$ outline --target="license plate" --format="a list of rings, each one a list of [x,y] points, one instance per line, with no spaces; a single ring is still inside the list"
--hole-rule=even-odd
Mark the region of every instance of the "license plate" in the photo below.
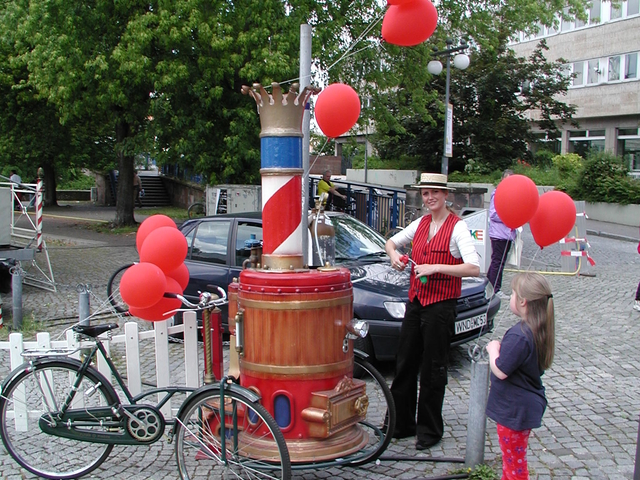
[[[487,314],[482,314],[466,319],[455,322],[455,333],[456,335],[477,329],[486,325],[487,323]]]

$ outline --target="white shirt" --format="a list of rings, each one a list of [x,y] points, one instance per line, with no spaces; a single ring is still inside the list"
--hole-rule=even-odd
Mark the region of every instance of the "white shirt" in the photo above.
[[[479,258],[468,227],[464,220],[460,220],[455,225],[452,234],[450,244],[450,252],[456,258],[462,258],[464,263],[472,264],[479,267]],[[391,238],[396,247],[401,247],[410,244],[414,237],[422,217],[415,220],[409,225]]]
[[[10,176],[10,181],[14,183],[18,184],[22,183],[21,177],[16,173],[14,173],[14,174]]]

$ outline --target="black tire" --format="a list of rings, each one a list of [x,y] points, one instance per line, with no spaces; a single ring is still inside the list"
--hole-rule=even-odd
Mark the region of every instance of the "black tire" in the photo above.
[[[358,337],[354,342],[353,346],[354,350],[359,350],[367,355],[369,363],[375,364],[375,355],[372,342],[370,336],[368,335],[364,338]],[[360,370],[359,365],[355,362],[354,367],[353,378],[361,378],[364,372]]]
[[[200,202],[198,202],[191,204],[188,208],[188,216],[190,219],[193,218],[197,218],[206,216],[206,208],[204,203]]]
[[[289,479],[291,475],[291,463],[284,436],[273,418],[263,406],[250,400],[240,393],[224,390],[225,404],[224,415],[220,414],[220,388],[216,386],[190,397],[181,409],[181,413],[176,420],[174,436],[176,457],[181,478],[185,480],[200,478],[201,472],[206,472],[209,478],[266,478]],[[222,450],[219,433],[221,416],[225,417],[225,442],[226,462],[222,458]]]
[[[369,442],[357,455],[356,459],[348,463],[353,466],[360,466],[375,461],[387,448],[391,440],[396,421],[396,411],[392,394],[384,378],[367,360],[360,358],[356,355],[354,359],[354,369],[357,368],[361,373],[360,379],[366,382],[366,390],[369,403],[365,420],[358,423],[368,434]]]
[[[134,265],[134,262],[121,267],[114,272],[109,279],[107,287],[107,293],[109,302],[118,313],[128,314],[129,308],[127,304],[123,300],[120,294],[120,282],[123,274],[128,268]]]
[[[15,461],[31,473],[47,479],[72,479],[85,475],[101,465],[113,449],[113,445],[85,442],[43,433],[37,422],[46,415],[51,415],[65,401],[81,363],[70,359],[58,359],[44,362],[25,369],[13,377],[3,390],[0,399],[0,434],[7,451]],[[95,370],[90,368],[85,374],[71,405],[72,410],[117,404],[118,399],[113,387]],[[95,431],[106,430],[106,427],[82,427]],[[50,411],[44,411],[47,404]]]

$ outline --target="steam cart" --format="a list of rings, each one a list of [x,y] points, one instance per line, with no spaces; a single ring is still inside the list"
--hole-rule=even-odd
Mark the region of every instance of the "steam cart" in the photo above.
[[[243,477],[289,478],[292,470],[344,465],[358,466],[376,460],[389,444],[395,424],[395,409],[390,391],[383,377],[366,359],[366,355],[353,349],[353,340],[368,333],[366,322],[353,319],[353,294],[349,270],[330,266],[331,233],[317,216],[302,222],[301,189],[302,116],[307,99],[315,90],[306,88],[298,95],[296,83],[285,96],[278,85],[273,83],[271,95],[257,84],[242,89],[255,99],[261,119],[261,157],[263,228],[263,246],[255,245],[247,266],[228,288],[231,347],[228,373],[221,376],[220,351],[205,360],[205,379],[212,383],[193,393],[181,407],[174,430],[174,438],[179,470],[182,479],[191,479],[216,472]],[[302,236],[310,230],[315,255],[325,266],[313,269],[303,265]],[[215,316],[203,315],[205,350],[210,353],[211,317],[216,331]]]

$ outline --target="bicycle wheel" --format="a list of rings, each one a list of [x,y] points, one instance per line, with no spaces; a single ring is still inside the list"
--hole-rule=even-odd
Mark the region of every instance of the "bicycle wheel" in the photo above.
[[[240,393],[224,390],[224,409],[221,408],[220,389],[213,387],[188,399],[176,423],[175,430],[175,449],[179,472],[182,480],[200,478],[202,474],[207,478],[252,478],[287,479],[291,478],[291,466],[289,454],[283,435],[275,421],[263,406],[250,400]],[[224,416],[226,434],[220,436],[221,423]],[[222,444],[224,438],[224,449]]]
[[[200,202],[196,202],[198,203],[194,203],[188,207],[188,216],[190,219],[193,218],[197,218],[201,217],[206,216],[206,211],[205,204]]]
[[[358,424],[368,435],[368,443],[357,455],[356,459],[348,464],[355,466],[360,466],[375,461],[385,450],[391,441],[392,435],[387,432],[394,432],[396,417],[395,404],[390,390],[383,376],[366,360],[356,355],[354,359],[354,368],[358,373],[358,378],[366,382],[366,391],[369,402],[365,419]]]
[[[0,418],[2,422],[0,433],[3,442],[8,452],[15,461],[31,473],[47,479],[70,479],[79,477],[92,471],[102,464],[112,450],[113,445],[93,443],[60,437],[44,433],[39,426],[41,419],[49,421],[64,402],[75,380],[80,363],[69,359],[42,362],[33,368],[27,367],[12,378],[3,390],[0,399]],[[76,410],[94,407],[113,405],[118,403],[117,395],[109,383],[95,370],[91,369],[86,372],[76,394],[70,408]],[[105,431],[106,427],[72,427],[92,432]]]
[[[128,305],[125,303],[120,294],[120,282],[125,271],[134,264],[132,263],[121,267],[114,272],[109,279],[107,287],[108,300],[117,312],[122,313],[128,313],[129,309]]]

